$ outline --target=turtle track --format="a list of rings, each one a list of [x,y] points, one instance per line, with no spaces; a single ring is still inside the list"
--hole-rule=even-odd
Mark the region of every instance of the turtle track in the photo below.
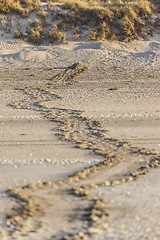
[[[130,143],[113,138],[109,138],[101,123],[85,116],[83,111],[59,108],[53,106],[50,108],[45,105],[47,101],[54,100],[61,98],[55,91],[59,86],[64,88],[74,84],[77,76],[87,70],[88,68],[78,63],[75,63],[63,72],[56,75],[51,82],[45,85],[34,87],[30,87],[18,89],[24,93],[24,99],[11,103],[10,106],[21,109],[28,109],[38,111],[47,119],[57,124],[57,137],[63,140],[72,142],[75,147],[90,150],[92,154],[98,155],[102,157],[102,161],[80,171],[74,173],[67,178],[59,181],[38,183],[34,185],[30,184],[21,188],[10,189],[5,193],[15,201],[15,206],[12,213],[6,217],[8,223],[7,229],[0,235],[16,239],[17,234],[22,237],[26,234],[31,234],[40,231],[44,224],[43,220],[46,216],[45,209],[46,203],[44,199],[39,196],[53,192],[55,197],[60,192],[62,198],[70,199],[75,199],[78,205],[84,202],[80,208],[82,226],[73,230],[70,224],[67,231],[56,232],[55,235],[48,235],[47,239],[85,239],[92,238],[93,235],[105,230],[105,223],[108,217],[107,204],[104,200],[96,196],[92,196],[89,192],[90,189],[97,188],[103,186],[109,187],[115,185],[137,180],[142,175],[146,174],[149,169],[160,166],[160,155],[148,149],[132,147]],[[53,207],[52,198],[49,202],[50,207],[54,212],[55,208]],[[72,217],[72,223],[77,219]]]

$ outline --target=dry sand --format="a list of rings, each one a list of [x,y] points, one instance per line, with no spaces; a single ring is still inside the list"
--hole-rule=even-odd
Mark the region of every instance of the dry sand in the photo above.
[[[0,116],[0,128],[1,132],[0,141],[0,164],[1,172],[0,179],[1,195],[0,222],[1,239],[45,240],[62,239],[105,239],[109,240],[130,239],[160,239],[160,205],[159,201],[160,193],[160,171],[158,167],[160,163],[160,91],[159,87],[160,75],[160,37],[146,41],[136,41],[131,43],[109,42],[78,42],[51,46],[34,46],[11,39],[5,35],[0,39],[0,97],[1,101]],[[68,69],[68,67],[76,62],[82,63],[77,68]]]

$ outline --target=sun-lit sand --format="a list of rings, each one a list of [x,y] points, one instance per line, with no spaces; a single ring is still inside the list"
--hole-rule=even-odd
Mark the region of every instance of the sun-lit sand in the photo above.
[[[160,37],[158,33],[148,40],[128,42],[69,42],[62,44],[34,46],[28,43],[13,39],[11,35],[4,33],[0,39],[0,97],[1,101],[0,116],[0,166],[1,170],[0,179],[1,194],[0,223],[0,239],[46,240],[61,239],[94,239],[98,240],[113,239],[160,239],[160,226],[159,219],[160,213],[159,192],[160,182],[160,172],[159,168],[160,160],[160,91],[159,87],[160,75]]]

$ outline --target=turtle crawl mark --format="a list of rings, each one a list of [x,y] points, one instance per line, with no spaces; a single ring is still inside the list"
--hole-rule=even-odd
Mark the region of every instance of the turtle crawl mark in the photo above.
[[[88,68],[78,63],[75,63],[63,72],[58,74],[53,78],[51,83],[35,87],[29,87],[20,89],[24,94],[24,99],[11,104],[12,107],[21,109],[28,109],[40,112],[45,118],[57,124],[57,137],[65,141],[70,141],[76,147],[82,149],[89,149],[91,153],[102,157],[102,161],[80,171],[75,172],[70,176],[62,180],[53,182],[45,182],[27,185],[21,188],[9,189],[6,193],[15,203],[11,214],[6,216],[7,230],[1,233],[2,236],[14,237],[19,236],[30,236],[39,231],[45,226],[45,218],[49,215],[48,210],[54,215],[54,210],[55,212],[60,204],[62,212],[62,217],[68,219],[68,211],[72,212],[66,230],[55,231],[54,235],[47,232],[47,238],[42,237],[42,239],[69,239],[92,239],[92,235],[106,231],[105,224],[109,216],[108,212],[107,203],[102,199],[97,196],[93,196],[90,192],[91,189],[98,188],[102,186],[107,188],[111,186],[137,180],[142,175],[147,173],[149,169],[160,166],[160,155],[150,150],[131,146],[130,142],[125,142],[118,139],[108,137],[100,122],[85,116],[83,111],[59,108],[53,106],[48,108],[45,104],[46,101],[55,100],[62,97],[56,94],[56,88],[61,87],[65,88],[75,83],[77,76],[87,70]],[[65,198],[65,204],[62,202]],[[58,201],[62,201],[57,205]]]

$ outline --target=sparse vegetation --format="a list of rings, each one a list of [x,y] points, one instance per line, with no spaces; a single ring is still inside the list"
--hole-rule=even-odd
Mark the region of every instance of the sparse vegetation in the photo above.
[[[47,0],[42,2],[47,6],[47,10],[43,8],[42,4],[41,0],[4,0],[0,2],[0,12],[6,14],[11,13],[20,15],[23,17],[29,17],[34,12],[37,17],[37,23],[30,24],[24,35],[18,28],[14,33],[14,36],[18,38],[28,35],[28,40],[32,42],[40,44],[47,35],[51,43],[52,42],[56,41],[61,42],[65,42],[67,32],[70,31],[73,40],[79,40],[84,31],[86,35],[86,39],[96,41],[103,41],[107,39],[112,40],[131,41],[140,37],[144,38],[149,34],[151,34],[153,27],[153,22],[151,17],[156,8],[157,0]],[[48,15],[53,19],[49,22],[47,22],[47,18]],[[79,28],[79,32],[75,31]]]
[[[78,33],[74,33],[73,38],[73,40],[79,40],[80,39],[80,35]]]
[[[66,35],[58,30],[58,26],[56,25],[54,25],[53,31],[52,29],[49,33],[49,39],[51,43],[54,42],[62,43],[66,42]]]
[[[35,10],[37,11],[41,6],[41,1],[39,0],[1,0],[0,3],[0,12],[5,13],[9,13],[13,12],[19,14],[21,14],[23,16],[28,16],[29,13]]]
[[[31,29],[29,34],[28,35],[28,41],[37,45],[38,45],[42,42],[42,38],[40,29],[36,28],[38,29]]]
[[[29,24],[31,27],[31,28],[28,33],[28,41],[38,45],[38,44],[42,43],[43,39],[43,22],[41,20],[37,19],[33,20],[35,21],[30,21]]]
[[[22,33],[20,31],[16,30],[14,32],[14,37],[17,38],[17,39],[22,37]]]
[[[43,17],[45,20],[46,15],[47,17],[47,12],[43,10],[41,10],[37,12],[37,15]]]

